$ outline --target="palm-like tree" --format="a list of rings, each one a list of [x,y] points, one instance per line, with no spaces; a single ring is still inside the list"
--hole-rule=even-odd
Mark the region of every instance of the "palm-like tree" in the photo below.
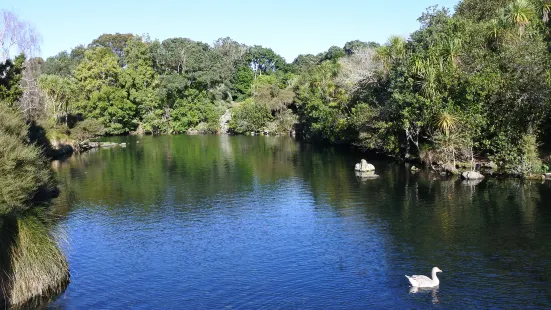
[[[393,59],[400,59],[406,56],[406,41],[403,37],[399,36],[391,36],[387,44],[390,48],[392,55]]]
[[[436,97],[437,93],[437,70],[433,67],[431,66],[426,68],[424,74],[423,79],[424,80],[420,81],[421,87],[421,92],[426,98],[433,99]]]
[[[403,37],[397,36],[391,36],[385,45],[378,48],[376,52],[376,58],[382,62],[385,71],[389,71],[388,70],[393,61],[404,58],[406,54],[406,41]]]
[[[424,71],[426,66],[425,61],[423,58],[415,57],[415,58],[413,61],[413,72],[419,76],[423,76]]]
[[[437,121],[437,126],[440,131],[447,137],[449,137],[451,132],[452,133],[455,129],[456,127],[458,122],[458,118],[452,114],[446,111],[442,111],[438,116]]]
[[[505,29],[506,29],[508,24],[509,24],[509,19],[506,12],[505,8],[501,8],[497,10],[497,12],[496,17],[488,21],[489,32],[490,36],[494,38],[494,39],[498,39],[502,33],[504,28]]]
[[[420,58],[416,58],[413,60],[412,67],[413,72],[421,79],[415,82],[420,86],[420,92],[425,98],[433,100],[437,96],[438,92],[438,78],[439,74],[443,71],[443,67],[444,59],[440,57],[429,57],[425,59]]]
[[[516,0],[509,4],[508,9],[508,17],[510,21],[518,27],[519,31],[519,35],[522,37],[526,27],[531,23],[531,21],[536,15],[535,11],[531,3],[527,0]]]
[[[457,134],[456,130],[459,124],[459,119],[453,114],[445,110],[436,115],[436,127],[442,134],[441,136],[437,136],[438,142],[447,162],[450,162],[450,158],[451,160],[454,167],[456,163],[456,149],[461,146],[461,138]]]
[[[448,38],[448,39],[445,46],[444,47],[444,54],[445,56],[453,67],[455,68],[458,62],[458,56],[460,55],[460,51],[462,44],[462,42],[460,38]]]
[[[384,71],[387,72],[389,71],[392,58],[391,51],[389,47],[390,46],[382,46],[376,49],[376,59],[380,61],[382,63]]]
[[[547,23],[549,20],[549,16],[551,12],[551,0],[546,0],[543,2],[542,9],[542,18],[545,23]]]
[[[429,60],[416,59],[413,64],[413,70],[421,79],[415,83],[420,86],[420,91],[422,95],[429,99],[434,99],[437,94],[437,78],[438,72],[437,68],[433,66],[433,63]]]

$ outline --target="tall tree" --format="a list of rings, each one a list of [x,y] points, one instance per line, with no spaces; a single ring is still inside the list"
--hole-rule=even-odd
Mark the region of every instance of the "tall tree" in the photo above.
[[[287,65],[284,59],[280,55],[276,54],[273,50],[269,48],[265,48],[261,46],[255,45],[250,48],[248,53],[248,57],[249,63],[254,73],[255,78],[260,75],[265,74],[270,74],[280,70],[284,72],[287,71]]]
[[[109,49],[117,56],[120,66],[123,67],[126,65],[125,54],[125,50],[129,42],[135,35],[128,33],[126,34],[116,33],[114,34],[103,34],[94,40],[89,44],[88,48],[104,47]]]
[[[321,58],[322,59],[320,55],[304,54],[298,55],[292,64],[292,68],[295,73],[307,74],[312,68],[321,62]]]
[[[210,61],[211,65],[208,70],[209,80],[211,88],[215,85],[220,85],[219,89],[226,92],[228,96],[224,97],[231,102],[235,97],[239,97],[243,93],[235,88],[234,81],[234,77],[239,69],[246,64],[246,55],[248,47],[235,41],[228,37],[219,39],[214,43],[213,48],[210,54]]]
[[[154,70],[152,56],[149,52],[149,47],[140,37],[136,37],[128,42],[125,52],[127,65],[121,72],[120,81],[129,95],[129,100],[135,104],[138,110],[144,131],[150,133],[160,133],[166,129],[162,121],[162,111],[160,99],[158,95],[159,80],[157,74]]]
[[[75,70],[75,76],[78,82],[78,86],[81,90],[82,97],[79,101],[78,108],[84,117],[96,119],[102,122],[107,134],[122,134],[127,133],[135,129],[137,125],[136,114],[136,105],[130,100],[127,92],[120,84],[121,69],[118,64],[117,57],[110,49],[103,47],[97,47],[86,51],[84,59]]]
[[[0,63],[4,62],[15,54],[15,55],[23,53],[29,56],[33,56],[39,49],[40,37],[37,31],[27,22],[20,20],[13,12],[2,10],[0,10]]]
[[[336,61],[346,55],[346,53],[344,49],[337,46],[332,46],[323,54],[321,62],[322,61],[328,60],[335,61]]]
[[[75,70],[75,76],[83,90],[85,98],[89,98],[94,91],[98,91],[105,86],[117,86],[119,75],[121,71],[118,65],[117,57],[110,49],[103,47],[97,47],[86,51],[84,59]]]
[[[23,93],[19,101],[19,106],[24,115],[27,120],[37,120],[42,114],[44,112],[43,97],[40,91],[39,84],[39,78],[41,74],[41,69],[44,62],[42,58],[30,58],[25,64],[24,70],[22,74],[21,85]]]
[[[84,54],[86,50],[82,45],[76,47],[69,52],[63,51],[54,56],[48,57],[44,63],[42,67],[42,71],[44,74],[55,75],[66,77],[74,76],[74,72],[76,68],[84,58]]]
[[[352,55],[355,51],[359,50],[363,50],[367,48],[377,49],[380,45],[379,43],[370,41],[371,42],[364,42],[359,40],[356,40],[352,41],[346,42],[343,48],[347,55]]]
[[[457,16],[475,21],[476,22],[486,21],[491,19],[495,17],[498,13],[498,9],[506,6],[512,0],[463,0],[458,3],[455,10]]]
[[[39,80],[39,85],[46,97],[47,104],[46,105],[46,109],[49,116],[57,123],[65,123],[68,128],[68,121],[72,103],[78,100],[76,86],[74,82],[71,78],[63,77],[56,75],[42,75]]]
[[[8,59],[4,62],[0,62],[0,101],[6,104],[11,107],[15,107],[20,97],[23,93],[20,83],[22,77],[22,73],[24,69],[25,57],[22,53],[13,60]]]
[[[72,75],[74,69],[72,60],[69,55],[66,51],[62,51],[56,55],[47,58],[43,66],[43,72],[46,74],[54,74],[66,77],[68,77]]]

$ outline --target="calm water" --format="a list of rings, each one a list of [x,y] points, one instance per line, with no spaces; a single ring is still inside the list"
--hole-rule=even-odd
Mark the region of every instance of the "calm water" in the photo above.
[[[57,228],[65,231],[68,241],[64,246],[70,262],[72,280],[66,292],[50,307],[73,309],[118,309],[122,308],[153,309],[353,309],[380,308],[551,308],[551,184],[487,180],[475,186],[424,174],[411,175],[405,167],[388,162],[371,160],[381,177],[375,180],[358,181],[352,169],[362,154],[314,147],[285,138],[195,136],[129,137],[118,140],[128,142],[128,147],[103,150],[74,157],[63,163],[54,163],[62,185],[62,195],[55,201],[60,220]],[[434,265],[444,270],[439,290],[410,293],[405,273],[428,274]]]

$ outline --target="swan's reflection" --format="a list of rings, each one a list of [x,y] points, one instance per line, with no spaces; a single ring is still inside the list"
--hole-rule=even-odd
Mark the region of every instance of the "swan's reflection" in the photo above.
[[[355,175],[357,180],[359,181],[363,181],[376,179],[380,176],[374,173],[376,172],[372,171],[366,172],[355,171]]]
[[[414,294],[420,293],[421,294],[428,294],[430,293],[432,297],[432,303],[435,304],[440,303],[439,296],[438,291],[439,293],[439,286],[435,286],[437,287],[428,288],[410,287],[409,292],[409,293]]]
[[[461,185],[464,186],[469,186],[473,187],[479,184],[484,180],[482,179],[478,179],[474,180],[465,180],[461,181]]]

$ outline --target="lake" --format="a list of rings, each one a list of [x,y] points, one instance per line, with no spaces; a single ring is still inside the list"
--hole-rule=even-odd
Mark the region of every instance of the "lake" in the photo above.
[[[53,164],[60,180],[62,193],[53,203],[59,219],[56,228],[68,239],[62,245],[70,263],[71,283],[65,293],[48,307],[61,309],[118,308],[154,309],[243,309],[502,308],[551,307],[551,183],[489,179],[475,185],[425,172],[413,175],[405,165],[366,157],[376,168],[379,179],[357,180],[353,167],[365,155],[347,150],[317,147],[284,137],[208,136],[115,137],[109,141],[127,142],[127,148],[100,149]],[[405,274],[429,274],[433,266],[442,268],[440,288],[412,293]]]

